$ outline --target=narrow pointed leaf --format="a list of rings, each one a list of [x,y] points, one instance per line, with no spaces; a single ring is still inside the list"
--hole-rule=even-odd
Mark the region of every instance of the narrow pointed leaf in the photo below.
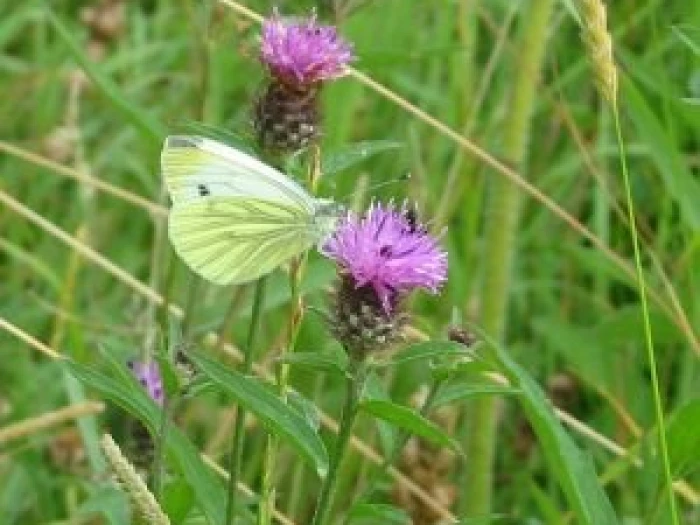
[[[428,341],[411,345],[394,354],[387,363],[380,363],[381,365],[394,366],[420,360],[439,359],[449,357],[467,357],[471,355],[469,349],[462,344],[449,341]]]
[[[413,409],[385,400],[376,399],[367,399],[362,401],[360,407],[365,412],[436,444],[454,449],[456,451],[460,451],[459,447],[455,441],[437,425],[422,416]]]
[[[279,436],[299,452],[310,464],[321,477],[325,476],[328,466],[328,456],[322,440],[306,419],[289,406],[256,379],[232,370],[213,360],[200,354],[189,354],[190,358],[199,369],[204,374],[222,391],[230,395],[242,406],[257,417],[268,431]]]
[[[579,449],[560,424],[549,401],[536,382],[526,371],[510,358],[508,354],[485,334],[481,334],[494,350],[494,356],[502,372],[509,380],[512,386],[519,389],[521,393],[517,397],[541,445],[541,449],[557,478],[572,511],[581,525],[618,525],[619,523],[612,506],[598,479],[591,459]]]

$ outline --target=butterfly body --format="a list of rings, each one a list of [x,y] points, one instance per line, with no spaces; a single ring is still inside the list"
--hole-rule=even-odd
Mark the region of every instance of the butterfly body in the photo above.
[[[173,203],[169,218],[169,236],[175,250],[190,268],[206,279],[217,284],[239,284],[262,277],[284,262],[318,244],[331,234],[342,212],[340,207],[331,201],[312,197],[297,183],[273,168],[244,153],[209,139],[189,136],[171,136],[166,139],[161,158],[163,173]]]

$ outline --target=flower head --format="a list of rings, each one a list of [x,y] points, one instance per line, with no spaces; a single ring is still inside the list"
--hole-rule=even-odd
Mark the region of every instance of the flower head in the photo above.
[[[163,384],[158,364],[154,361],[130,361],[128,365],[135,377],[144,388],[153,400],[160,405],[163,405],[164,399],[164,393]]]
[[[324,246],[324,253],[338,263],[345,272],[351,276],[356,288],[371,286],[386,314],[390,314],[402,293],[420,288],[436,293],[446,279],[447,267],[447,256],[424,226],[416,221],[414,212],[405,206],[398,210],[392,205],[374,204],[363,217],[348,216]]]
[[[261,60],[269,69],[272,75],[282,82],[295,86],[304,86],[341,77],[345,72],[345,67],[354,57],[351,45],[339,36],[335,27],[317,24],[315,17],[298,21],[285,21],[275,14],[264,22],[262,31]]]

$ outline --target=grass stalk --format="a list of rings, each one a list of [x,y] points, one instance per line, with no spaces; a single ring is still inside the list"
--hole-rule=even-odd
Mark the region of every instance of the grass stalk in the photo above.
[[[155,497],[148,490],[144,482],[130,462],[126,459],[117,445],[109,434],[104,434],[100,444],[112,472],[120,486],[127,496],[141,518],[151,525],[170,525],[170,521],[159,505]]]
[[[641,258],[640,241],[636,222],[625,146],[620,119],[618,96],[618,73],[613,54],[613,41],[607,26],[607,12],[602,0],[583,0],[582,5],[584,18],[583,36],[596,80],[596,86],[602,96],[611,107],[627,207],[627,215],[633,248],[635,273],[642,310],[645,344],[647,359],[650,370],[652,395],[665,488],[668,496],[671,522],[675,525],[680,525],[675,498],[665,431],[664,417],[652,331],[649,315],[646,287]]]
[[[236,495],[242,460],[245,432],[245,423],[246,411],[238,405],[234,430],[231,442],[231,450],[229,460],[229,477],[227,487],[226,524],[232,524],[236,502]],[[254,354],[260,323],[260,319],[265,296],[266,278],[262,277],[256,282],[251,317],[244,355],[243,374],[250,374],[253,366]]]
[[[616,135],[620,157],[620,163],[625,191],[634,255],[640,299],[642,309],[646,350],[652,385],[652,393],[659,445],[663,471],[665,488],[667,492],[672,523],[676,525],[680,524],[674,493],[674,488],[666,439],[663,407],[661,397],[655,353],[644,279],[638,235],[635,219],[635,214],[623,137],[620,121],[617,99],[613,98],[611,104]]]
[[[15,423],[9,424],[0,428],[0,446],[8,442],[39,433],[61,424],[89,415],[94,415],[104,412],[105,406],[102,402],[90,401],[86,401],[79,403],[66,406],[38,416]]]
[[[481,320],[484,330],[500,341],[503,337],[510,284],[511,265],[515,254],[517,228],[519,213],[520,189],[512,182],[504,178],[493,179],[490,189],[490,200],[487,210],[485,240],[486,250],[483,267],[487,269],[482,282],[481,305]],[[553,0],[533,0],[525,12],[520,45],[521,52],[506,122],[503,155],[509,165],[519,166],[523,163],[528,142],[530,121],[548,34],[547,27],[553,4]],[[465,516],[472,518],[485,518],[491,514],[497,420],[498,397],[488,397],[474,401],[470,414],[465,449],[468,460],[464,485],[463,502]]]

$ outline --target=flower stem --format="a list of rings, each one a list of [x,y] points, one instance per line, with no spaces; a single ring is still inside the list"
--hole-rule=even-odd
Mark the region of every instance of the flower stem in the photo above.
[[[257,523],[261,525],[270,525],[274,508],[275,497],[274,492],[274,478],[278,441],[276,435],[270,434],[267,438],[263,459],[263,472],[260,493],[261,497]],[[283,355],[294,351],[303,313],[299,289],[301,274],[301,269],[303,265],[303,257],[293,261],[290,273],[290,295],[291,311],[289,321],[289,338]],[[286,394],[289,375],[289,366],[281,362],[277,368],[276,378],[278,395],[286,401]]]
[[[646,348],[651,377],[652,389],[660,452],[672,523],[676,525],[680,523],[676,506],[665,429],[663,408],[660,391],[655,353],[646,294],[646,290],[642,266],[638,235],[635,219],[635,215],[623,138],[621,127],[617,99],[612,100],[612,109],[616,135],[620,156],[620,160],[625,190],[625,196],[627,203],[628,215],[633,245],[634,257],[643,316]]]
[[[240,472],[245,432],[244,426],[246,414],[244,409],[239,405],[237,409],[235,426],[231,442],[231,450],[229,460],[229,474],[227,490],[226,519],[225,524],[233,524],[234,510],[236,506],[236,498],[238,481]],[[266,277],[262,277],[256,282],[251,317],[244,355],[243,374],[249,374],[252,369],[255,345],[257,337],[265,294],[266,282]]]
[[[483,267],[486,269],[482,285],[481,301],[482,307],[481,319],[484,330],[497,340],[502,339],[504,330],[512,263],[515,253],[520,198],[519,189],[506,178],[494,178],[491,184],[486,220],[486,253]],[[511,165],[520,166],[524,160],[528,142],[530,122],[548,33],[547,26],[553,6],[553,0],[532,0],[524,13],[516,76],[514,80],[507,120],[504,124],[504,158]],[[475,401],[467,421],[468,428],[465,449],[467,461],[463,497],[464,517],[487,519],[491,515],[498,398],[489,396]]]
[[[258,525],[271,525],[275,501],[274,486],[274,477],[278,444],[276,435],[271,434],[267,437],[263,461],[263,469],[260,493],[260,503],[257,521]],[[306,263],[306,254],[292,261],[290,271],[290,302],[289,335],[287,344],[283,351],[281,357],[294,351],[299,333],[304,312],[302,300],[300,293],[300,286]],[[311,154],[308,173],[308,185],[312,194],[314,194],[321,174],[320,163],[320,149],[315,146],[310,149]],[[289,365],[281,362],[277,368],[277,392],[286,403],[289,375]]]
[[[162,404],[158,432],[154,439],[154,455],[152,467],[152,483],[153,493],[158,501],[162,500],[163,490],[163,469],[165,445],[167,438],[168,424],[171,414],[176,403],[176,399],[170,399],[167,395]]]
[[[338,480],[338,471],[344,457],[352,432],[352,428],[356,418],[362,393],[367,377],[367,367],[365,363],[352,359],[346,383],[346,393],[345,402],[340,419],[338,435],[329,464],[329,470],[324,480],[311,525],[324,525],[331,509]]]

